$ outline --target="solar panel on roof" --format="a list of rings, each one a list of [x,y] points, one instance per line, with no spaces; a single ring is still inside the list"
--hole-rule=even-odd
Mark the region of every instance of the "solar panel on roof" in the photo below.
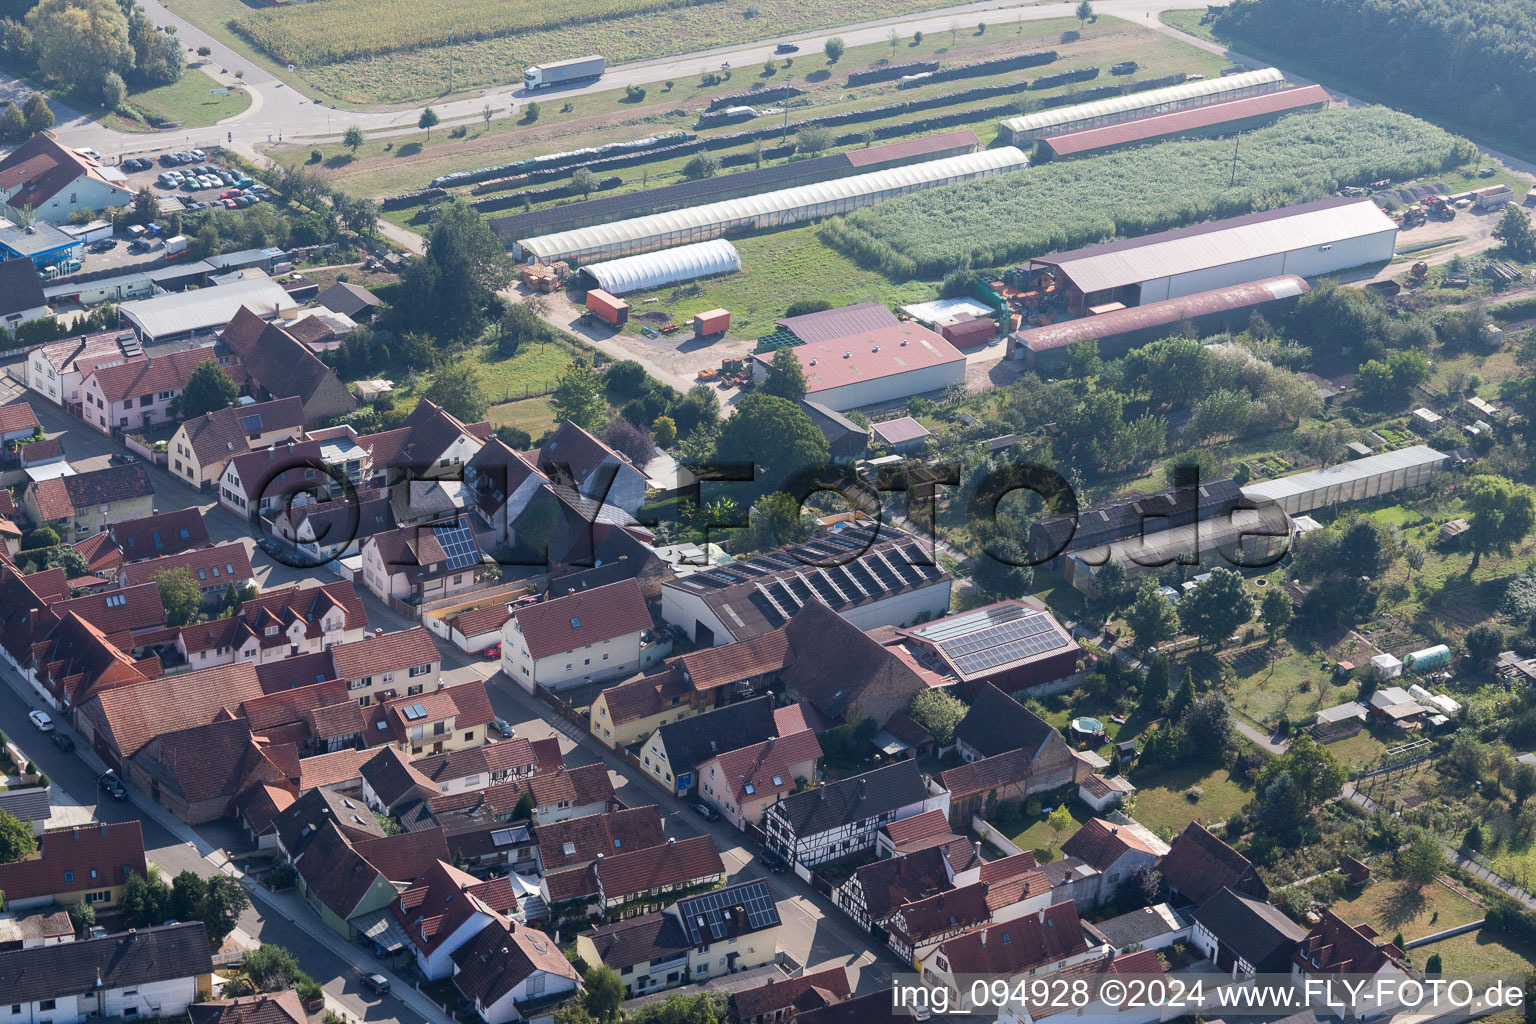
[[[243,429],[248,432],[260,432],[262,429],[262,418],[260,413],[243,416],[241,421]]]
[[[690,940],[696,943],[705,939],[723,939],[727,937],[726,914],[736,912],[738,908],[746,913],[748,929],[756,930],[774,925],[779,920],[771,892],[763,881],[754,881],[747,884],[709,892],[696,897],[679,901],[679,912],[690,933]]]
[[[404,707],[403,712],[404,716],[409,720],[413,721],[425,717],[427,713],[423,703],[415,703]]]
[[[466,518],[460,518],[453,526],[438,526],[434,531],[435,536],[445,553],[448,569],[461,569],[480,562],[480,555]]]
[[[1016,640],[1053,631],[1053,624],[1046,616],[1037,613],[1030,616],[1001,623],[938,644],[943,653],[952,657],[959,657]]]
[[[998,666],[1068,646],[1070,642],[1053,629],[1052,631],[1031,636],[956,659],[955,665],[963,674],[969,674],[985,668]]]

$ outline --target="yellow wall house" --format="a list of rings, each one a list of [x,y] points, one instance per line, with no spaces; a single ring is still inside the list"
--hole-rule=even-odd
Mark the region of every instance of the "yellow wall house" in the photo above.
[[[47,905],[86,902],[99,909],[116,908],[130,875],[148,876],[140,821],[133,820],[119,823],[94,823],[76,827],[46,831],[39,838],[37,851],[27,858],[0,865],[0,885],[6,911],[18,911]]]
[[[36,481],[26,488],[23,503],[35,526],[52,526],[59,534],[61,541],[70,543],[102,532],[110,524],[153,514],[154,497],[153,488],[143,465],[133,464],[111,467],[73,475]]]
[[[232,406],[183,422],[170,441],[167,453],[170,468],[176,476],[201,489],[215,489],[231,458],[251,450],[302,436],[304,431],[304,411],[302,403],[296,396],[243,406]]]

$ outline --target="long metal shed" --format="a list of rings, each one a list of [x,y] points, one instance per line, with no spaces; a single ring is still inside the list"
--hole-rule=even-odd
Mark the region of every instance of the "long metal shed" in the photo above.
[[[726,239],[714,239],[709,241],[676,247],[672,249],[588,265],[581,270],[585,283],[616,295],[648,290],[666,285],[741,270],[741,259],[735,247]]]
[[[1176,85],[1018,116],[1000,121],[1000,139],[1014,144],[1025,143],[1041,137],[1170,112],[1208,103],[1222,102],[1285,88],[1284,75],[1275,67],[1217,78],[1196,80]]]
[[[514,247],[514,255],[547,263],[560,260],[583,262],[597,258],[626,256],[679,245],[705,241],[735,231],[762,230],[845,213],[904,193],[991,176],[1027,167],[1029,158],[1016,147],[1003,147],[745,197],[519,240]]]
[[[1245,486],[1242,491],[1245,497],[1256,502],[1273,501],[1287,514],[1296,515],[1320,508],[1368,499],[1425,483],[1448,463],[1450,457],[1425,445],[1416,445],[1369,457]]]

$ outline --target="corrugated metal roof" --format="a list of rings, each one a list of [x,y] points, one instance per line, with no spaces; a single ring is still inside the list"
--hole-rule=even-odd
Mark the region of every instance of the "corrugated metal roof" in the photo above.
[[[1182,320],[1298,296],[1310,290],[1310,286],[1301,278],[1294,275],[1283,275],[1267,279],[1213,290],[1021,331],[1018,336],[1025,346],[1037,353],[1063,347],[1082,340],[1102,339],[1141,330],[1177,323]]]
[[[291,310],[298,305],[278,283],[264,277],[185,292],[175,293],[122,303],[117,307],[120,315],[137,326],[141,333],[153,337],[211,329],[226,325],[243,306],[262,317],[270,317],[280,310]]]
[[[1059,267],[1083,293],[1092,293],[1296,250],[1396,230],[1396,225],[1369,199],[1332,199],[1207,223],[1039,258],[1031,262]]]
[[[742,261],[735,247],[723,238],[682,246],[659,252],[627,257],[586,266],[582,270],[594,278],[603,289],[615,295],[650,289],[677,282],[740,270]]]
[[[689,231],[720,230],[734,222],[771,214],[789,215],[840,200],[874,197],[888,191],[918,187],[1027,167],[1028,157],[1014,146],[989,150],[724,201],[519,240],[519,247],[543,261],[579,256],[615,244],[655,241],[655,247],[664,247],[667,236]]]
[[[964,129],[955,131],[919,137],[899,142],[848,151],[844,155],[850,165],[861,167],[966,147],[974,148],[980,146],[980,141],[971,129]]]
[[[1204,79],[1167,87],[1024,115],[1002,121],[1000,127],[1006,132],[1032,134],[1079,122],[1126,112],[1152,108],[1169,103],[1191,103],[1207,97],[1285,82],[1279,69],[1268,68],[1262,70],[1210,79]]]
[[[1398,470],[1445,462],[1449,457],[1425,445],[1416,445],[1315,470],[1311,470],[1250,485],[1243,487],[1244,496],[1256,501],[1270,500],[1279,501],[1289,496],[1300,495],[1342,483],[1366,479]]]
[[[894,326],[901,322],[886,306],[876,302],[864,302],[775,320],[776,325],[790,332],[803,343],[814,343]]]
[[[1312,85],[1196,107],[1048,137],[1041,142],[1058,156],[1067,156],[1204,128],[1271,114],[1277,114],[1330,102],[1329,94],[1320,86]]]
[[[800,361],[807,383],[807,396],[859,382],[883,378],[939,365],[964,362],[964,356],[941,336],[913,322],[903,322],[894,326],[811,342],[789,349]],[[757,360],[771,365],[772,355],[757,355]]]

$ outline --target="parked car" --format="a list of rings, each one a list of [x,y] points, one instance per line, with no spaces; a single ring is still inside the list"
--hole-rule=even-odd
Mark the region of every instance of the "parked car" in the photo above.
[[[34,726],[40,731],[45,732],[49,732],[53,731],[55,727],[51,718],[46,712],[39,710],[33,710],[28,713],[28,717]]]
[[[237,208],[237,204],[234,198],[225,198],[220,200],[222,204],[226,209],[233,210]]]
[[[118,242],[116,239],[109,238],[105,239],[101,239],[91,243],[87,248],[87,252],[98,254],[109,252],[116,248]]]
[[[98,777],[98,786],[101,791],[106,792],[114,801],[123,801],[127,799],[127,793],[126,788],[113,769],[109,769]]]
[[[502,718],[496,716],[491,723],[494,730],[504,738],[513,738],[516,734],[514,728]]]
[[[370,991],[381,996],[390,993],[390,981],[382,975],[377,973],[366,975],[362,979],[362,985]]]
[[[482,652],[485,660],[496,660],[500,658],[501,654],[501,644],[497,643],[489,646]]]
[[[693,809],[704,819],[711,822],[719,820],[720,815],[712,806],[701,800],[696,800],[692,804]]]
[[[207,155],[206,152],[200,149],[194,149],[190,151],[192,157],[197,160],[205,160]]]
[[[75,746],[73,739],[68,735],[62,732],[55,731],[52,736],[52,741],[57,748],[65,753],[73,750]]]
[[[126,465],[131,465],[137,463],[138,459],[134,455],[126,453],[114,453],[109,456],[109,462],[113,464]]]
[[[781,43],[776,46],[775,51],[776,54],[788,54],[797,53],[799,49],[798,45],[790,43]]]

